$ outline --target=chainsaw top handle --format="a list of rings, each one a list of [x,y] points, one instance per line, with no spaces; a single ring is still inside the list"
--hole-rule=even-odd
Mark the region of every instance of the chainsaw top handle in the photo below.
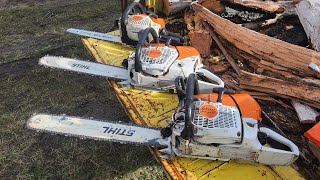
[[[142,14],[146,14],[145,8],[139,3],[138,2],[134,2],[130,4],[123,13],[120,20],[121,34],[121,38],[122,42],[124,42],[131,45],[135,45],[136,43],[136,41],[132,40],[128,37],[127,27],[126,27],[128,23],[128,16],[131,15],[139,13]]]
[[[193,137],[193,126],[191,122],[193,117],[192,108],[194,96],[196,93],[197,95],[199,91],[198,82],[195,75],[194,73],[190,74],[187,80],[186,87],[185,99],[185,126],[182,132],[182,138],[186,140],[188,140]]]
[[[141,72],[142,68],[142,65],[140,60],[141,52],[142,47],[144,47],[145,43],[150,41],[147,39],[149,38],[149,34],[153,35],[152,36],[153,41],[158,44],[159,43],[159,39],[156,32],[153,28],[148,28],[143,31],[138,33],[142,33],[136,47],[135,56],[135,71],[137,72]]]
[[[127,23],[128,17],[132,11],[133,11],[136,7],[137,11],[138,9],[140,14],[144,14],[146,13],[145,9],[141,4],[137,2],[134,2],[130,4],[123,13],[121,17],[121,21],[122,25],[126,25]]]

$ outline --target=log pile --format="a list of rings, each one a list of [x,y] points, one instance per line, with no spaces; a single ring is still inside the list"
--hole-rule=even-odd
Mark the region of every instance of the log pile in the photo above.
[[[261,92],[274,96],[281,97],[298,101],[320,109],[320,89],[316,85],[320,77],[320,74],[310,69],[309,66],[312,63],[320,67],[320,53],[310,49],[291,44],[285,42],[259,33],[245,28],[234,23],[217,15],[200,5],[195,3],[192,7],[196,14],[209,23],[214,31],[219,35],[219,38],[229,54],[235,59],[249,66],[250,72],[245,71],[241,71],[241,75],[239,78],[239,87],[245,90]],[[308,78],[309,82],[304,81]],[[310,83],[311,80],[315,83]]]

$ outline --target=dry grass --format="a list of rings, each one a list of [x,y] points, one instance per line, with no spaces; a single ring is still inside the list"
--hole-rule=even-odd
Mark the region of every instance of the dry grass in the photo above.
[[[146,147],[113,143],[93,141],[55,135],[41,134],[26,129],[26,121],[33,113],[44,112],[57,114],[64,113],[71,115],[88,117],[92,116],[101,119],[129,121],[129,120],[111,88],[107,86],[105,79],[47,69],[37,65],[38,58],[47,54],[90,59],[79,38],[64,33],[65,29],[69,27],[81,28],[99,31],[106,31],[120,14],[120,9],[117,1],[109,0],[97,0],[93,1],[85,0],[78,1],[74,0],[64,1],[60,0],[52,1],[33,1],[29,0],[22,4],[17,1],[5,5],[9,8],[0,10],[0,119],[0,175],[1,179],[105,179],[160,179],[165,178],[162,168],[154,159]]]

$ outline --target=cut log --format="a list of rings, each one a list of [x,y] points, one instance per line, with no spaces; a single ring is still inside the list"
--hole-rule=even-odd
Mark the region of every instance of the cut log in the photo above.
[[[189,7],[192,1],[193,0],[163,0],[163,11],[167,16],[181,12],[186,8]]]
[[[207,22],[204,22],[205,27],[206,27],[209,32],[211,36],[214,40],[226,58],[227,60],[230,64],[234,70],[239,76],[240,74],[240,69],[236,62],[235,61],[228,53],[220,41],[218,37],[210,26]]]
[[[316,77],[320,78],[320,74],[313,71],[308,68],[309,64],[313,63],[320,66],[320,53],[306,48],[291,44],[285,42],[259,33],[245,28],[233,23],[230,21],[220,17],[207,9],[196,3],[191,5],[196,13],[205,20],[209,22],[214,29],[220,36],[223,39],[236,48],[239,52],[233,52],[240,56],[244,59],[248,61],[250,65],[257,70],[261,64],[260,61],[268,62],[268,65],[263,65],[263,67],[269,67],[268,71],[272,72],[279,77],[288,75],[288,73],[301,77]],[[274,68],[276,66],[279,68]]]
[[[315,50],[320,51],[320,1],[318,0],[303,0],[296,6],[296,10],[301,23],[307,35],[310,40],[312,45]]]
[[[211,11],[218,14],[224,12],[225,10],[225,9],[224,5],[221,4],[221,0],[200,0],[197,2]]]
[[[210,36],[209,32],[208,32],[204,30],[199,30],[201,31],[193,31],[189,32],[190,43],[193,48],[197,49],[201,56],[206,57],[208,57],[211,53],[210,49],[212,42],[212,40]]]
[[[211,53],[211,48],[210,50],[212,43],[212,39],[208,31],[203,26],[202,20],[199,16],[195,16],[193,12],[191,10],[185,12],[184,20],[185,20],[187,27],[187,28],[189,31],[188,36],[189,34],[190,42],[191,46],[195,48],[203,57],[208,57]]]
[[[303,104],[294,100],[291,101],[291,102],[294,108],[297,113],[299,119],[301,123],[316,123],[316,117],[319,116],[319,113],[313,108],[309,106]]]
[[[241,71],[240,88],[247,90],[252,90],[267,93],[271,95],[290,99],[299,101],[319,109],[320,107],[320,88],[312,86],[307,85],[303,83],[291,82],[286,81],[261,75],[250,73],[245,71]]]
[[[240,5],[243,6],[253,8],[258,8],[265,11],[272,12],[283,12],[285,11],[287,7],[291,6],[294,3],[291,1],[280,1],[276,2],[272,1],[252,0],[225,0],[228,2],[232,4]]]

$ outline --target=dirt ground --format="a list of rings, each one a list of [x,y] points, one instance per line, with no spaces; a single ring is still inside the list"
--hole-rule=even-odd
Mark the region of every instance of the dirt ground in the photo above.
[[[26,121],[33,113],[40,113],[65,114],[84,117],[93,117],[99,119],[130,121],[128,117],[116,98],[114,92],[106,83],[105,79],[44,68],[37,64],[38,59],[43,56],[49,54],[81,59],[93,60],[84,47],[79,38],[64,32],[68,27],[80,28],[104,32],[111,26],[114,20],[120,16],[120,8],[119,1],[107,0],[26,0],[22,1],[14,0],[0,0],[0,7],[0,175],[1,179],[130,179],[162,179],[166,177],[161,167],[152,156],[147,147],[140,147],[132,145],[123,145],[116,143],[100,142],[35,132],[26,128]]]

